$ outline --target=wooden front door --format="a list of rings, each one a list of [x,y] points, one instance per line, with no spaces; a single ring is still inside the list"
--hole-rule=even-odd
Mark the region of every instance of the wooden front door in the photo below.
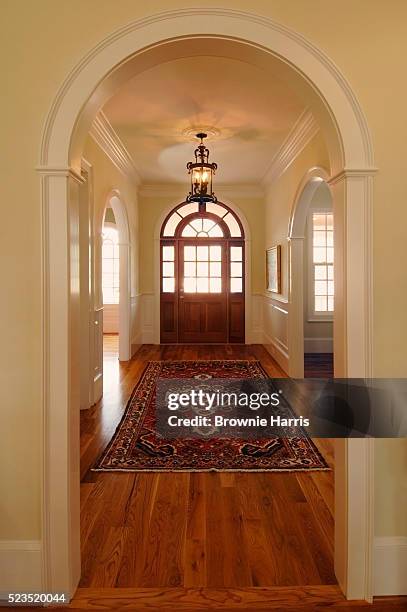
[[[179,341],[187,343],[203,342],[218,343],[228,342],[227,276],[227,252],[225,243],[206,240],[204,245],[202,241],[180,241],[178,246],[179,264]]]

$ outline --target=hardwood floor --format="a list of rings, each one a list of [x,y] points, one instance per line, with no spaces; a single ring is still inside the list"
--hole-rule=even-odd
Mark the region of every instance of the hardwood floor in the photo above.
[[[305,353],[304,358],[304,378],[333,378],[334,372],[333,353]]]
[[[148,361],[156,359],[194,359],[229,358],[260,359],[269,375],[281,377],[285,375],[262,346],[210,346],[194,345],[142,346],[132,361],[120,364],[117,359],[117,336],[105,336],[105,388],[102,403],[81,414],[82,574],[80,587],[209,588],[232,588],[336,584],[333,568],[333,472],[293,473],[113,473],[94,473],[89,470],[113,434],[132,390]],[[320,441],[320,446],[329,463],[333,459],[330,441]]]
[[[156,359],[189,359],[236,358],[259,359],[270,376],[285,376],[262,346],[142,346],[131,362],[118,364],[117,336],[105,336],[104,397],[100,404],[81,414],[81,502],[82,574],[80,586],[68,609],[184,610],[189,612],[206,609],[233,610],[322,610],[339,611],[349,607],[355,610],[396,611],[407,610],[407,600],[403,598],[377,599],[373,606],[362,602],[346,602],[337,585],[333,570],[333,513],[334,491],[333,472],[293,473],[151,473],[115,474],[90,472],[91,467],[110,439],[121,417],[129,396],[148,361]],[[331,440],[316,441],[329,464],[334,465]]]

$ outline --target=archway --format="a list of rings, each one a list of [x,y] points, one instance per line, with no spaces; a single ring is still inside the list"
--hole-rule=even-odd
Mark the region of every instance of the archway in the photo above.
[[[118,235],[119,257],[119,311],[118,322],[119,344],[119,361],[128,361],[131,357],[130,318],[131,307],[130,300],[130,280],[131,276],[130,263],[131,259],[130,254],[130,233],[127,214],[126,207],[119,192],[115,190],[107,197],[107,204],[112,208],[117,227]],[[104,218],[107,206],[106,205],[103,215],[102,223],[98,229],[97,235],[101,236]],[[102,245],[98,244],[100,253]]]
[[[78,260],[74,241],[78,215],[79,185],[83,180],[80,169],[83,141],[96,111],[128,75],[183,52],[186,44],[191,55],[200,53],[202,39],[211,40],[212,53],[227,52],[267,67],[271,61],[289,78],[314,112],[327,140],[331,164],[331,184],[335,205],[336,233],[343,255],[335,270],[338,290],[344,297],[343,306],[335,311],[336,374],[359,377],[370,376],[372,368],[371,207],[372,198],[373,152],[368,128],[361,109],[347,81],[326,55],[301,36],[269,19],[240,11],[207,8],[170,11],[132,23],[106,38],[75,67],[57,94],[47,119],[42,141],[40,167],[42,187],[44,252],[44,354],[44,416],[45,430],[43,547],[44,551],[44,590],[74,592],[80,575],[79,530],[78,434],[77,395],[78,370],[73,347],[77,346],[77,294]],[[353,440],[337,446],[337,483],[345,493],[337,502],[335,563],[337,577],[348,598],[370,598],[372,518],[372,464],[371,443]]]
[[[304,374],[304,267],[303,262],[306,255],[304,251],[304,241],[307,216],[310,205],[316,192],[321,185],[329,180],[329,173],[324,168],[312,168],[303,178],[297,192],[291,213],[288,231],[289,249],[290,282],[289,293],[290,311],[288,344],[290,357],[289,366],[289,374],[294,378],[302,378]]]

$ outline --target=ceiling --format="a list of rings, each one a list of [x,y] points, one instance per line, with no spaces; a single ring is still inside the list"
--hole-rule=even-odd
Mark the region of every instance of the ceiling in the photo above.
[[[259,183],[270,167],[273,158],[294,124],[304,110],[304,106],[287,85],[267,71],[236,59],[208,56],[199,56],[172,60],[145,71],[128,81],[104,106],[103,111],[131,155],[143,183],[186,182],[186,163],[192,159],[195,146],[193,137],[184,135],[185,130],[210,126],[219,131],[218,135],[207,140],[211,153],[210,160],[218,163],[216,183]]]

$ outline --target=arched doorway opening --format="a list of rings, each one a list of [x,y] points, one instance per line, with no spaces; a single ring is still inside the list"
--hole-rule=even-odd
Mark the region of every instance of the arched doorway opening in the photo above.
[[[84,140],[97,110],[112,93],[130,74],[182,53],[201,55],[202,41],[211,40],[211,53],[229,53],[267,68],[271,62],[302,96],[316,116],[327,141],[330,157],[330,184],[333,193],[337,235],[343,255],[335,270],[339,295],[344,296],[343,306],[335,311],[335,366],[340,376],[370,377],[372,372],[371,261],[371,227],[373,152],[369,131],[363,113],[349,84],[328,57],[301,36],[269,19],[238,11],[223,9],[184,9],[139,20],[110,35],[88,54],[68,76],[53,102],[43,133],[39,170],[42,178],[44,277],[44,408],[44,511],[43,516],[44,590],[73,593],[79,580],[80,568],[78,516],[79,511],[77,394],[73,392],[79,375],[75,349],[78,342],[76,280],[78,271],[76,246],[71,231],[77,222],[79,185],[83,182],[81,159]],[[338,445],[337,472],[344,493],[339,499],[335,554],[336,575],[348,598],[365,598],[371,596],[372,484],[372,451],[368,440],[349,440]],[[55,413],[64,417],[55,419]]]
[[[245,275],[244,266],[245,258],[244,231],[240,220],[230,208],[220,203],[182,203],[169,214],[162,225],[160,245],[160,263],[161,267],[160,282],[160,329],[161,343],[219,343],[232,342],[243,343],[245,338]]]
[[[304,177],[299,187],[292,211],[288,230],[290,273],[290,321],[289,332],[290,376],[301,379],[304,375],[304,355],[308,352],[333,353],[334,297],[334,227],[333,200],[328,184],[329,174],[322,168],[313,168]],[[313,226],[315,212],[318,221],[325,224],[321,229]],[[326,226],[327,214],[332,221]],[[318,350],[312,349],[312,338]],[[305,338],[310,338],[307,347]],[[317,340],[322,347],[318,349]],[[318,244],[314,243],[314,237]]]
[[[99,271],[98,276],[101,280],[100,287],[103,291],[99,298],[100,304],[104,307],[103,318],[103,330],[115,330],[119,337],[119,361],[128,361],[131,357],[130,318],[131,307],[130,300],[130,281],[131,277],[130,262],[130,232],[126,209],[119,192],[113,191],[108,197],[103,214],[103,218],[99,229],[100,243],[98,250],[98,261]]]

